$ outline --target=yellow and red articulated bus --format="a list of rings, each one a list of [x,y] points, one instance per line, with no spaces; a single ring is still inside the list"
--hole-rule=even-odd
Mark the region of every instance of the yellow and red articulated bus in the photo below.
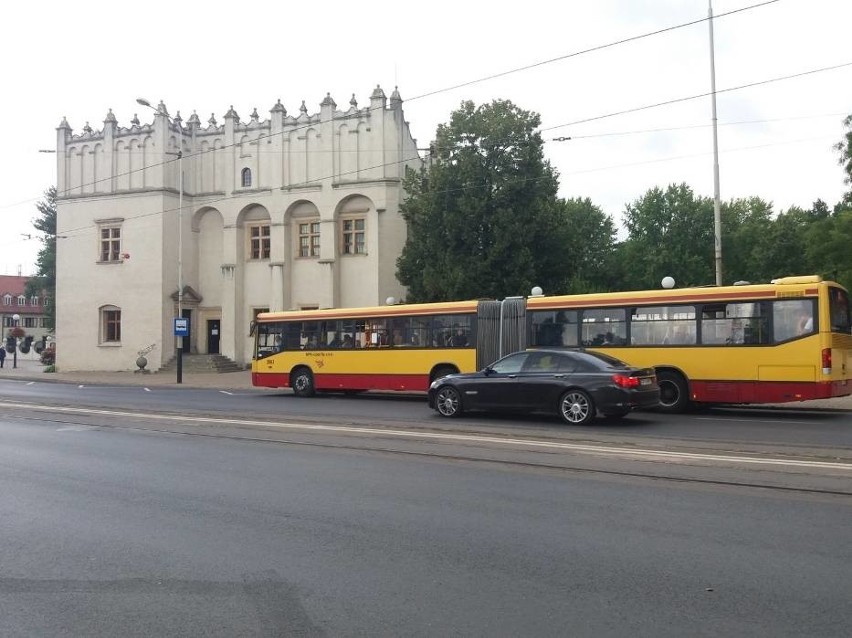
[[[298,396],[309,396],[318,391],[354,391],[375,390],[426,391],[432,380],[450,373],[476,370],[476,319],[477,301],[422,304],[408,304],[373,307],[260,313],[255,321],[255,354],[252,366],[252,381],[255,386],[272,387],[291,387]]]
[[[684,410],[691,403],[716,404],[745,404],[778,403],[852,395],[852,341],[848,292],[844,288],[817,275],[779,278],[768,284],[741,285],[530,298],[526,306],[531,328],[530,346],[581,346],[602,351],[639,367],[656,367],[663,409],[675,412]]]
[[[849,297],[844,287],[816,276],[784,277],[767,284],[741,285],[524,298],[267,313],[260,314],[254,327],[256,352],[252,366],[253,384],[268,387],[292,387],[297,395],[307,396],[319,391],[403,390],[424,392],[435,378],[454,372],[479,370],[503,355],[530,347],[580,347],[602,351],[638,367],[656,367],[664,411],[683,412],[691,404],[751,404],[787,402],[852,395],[852,342]]]

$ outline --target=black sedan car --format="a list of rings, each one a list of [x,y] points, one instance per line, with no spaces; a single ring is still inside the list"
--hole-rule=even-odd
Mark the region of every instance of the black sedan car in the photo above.
[[[634,368],[617,359],[600,353],[582,350],[550,350],[538,349],[514,353],[500,359],[479,372],[463,374],[453,374],[434,380],[428,392],[429,406],[445,417],[455,417],[468,410],[502,411],[536,411],[555,412],[566,422],[572,424],[587,424],[600,413],[610,417],[620,417],[635,409],[653,408],[659,404],[660,392],[653,368],[642,369]]]

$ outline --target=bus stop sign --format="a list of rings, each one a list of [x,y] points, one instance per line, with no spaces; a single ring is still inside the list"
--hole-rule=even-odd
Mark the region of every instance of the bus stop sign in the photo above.
[[[174,318],[174,337],[185,337],[189,336],[189,324],[187,318]]]

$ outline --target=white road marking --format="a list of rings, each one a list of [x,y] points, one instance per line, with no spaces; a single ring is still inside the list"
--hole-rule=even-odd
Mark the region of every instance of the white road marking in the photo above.
[[[235,394],[229,391],[223,390],[219,390],[219,392],[223,394],[229,395],[233,396],[231,395]]]
[[[144,390],[147,392],[151,392],[151,389],[147,387],[144,387]]]
[[[3,406],[51,412],[83,414],[116,417],[139,418],[154,421],[175,421],[204,424],[232,425],[272,427],[281,429],[350,434],[381,435],[379,436],[475,443],[486,443],[518,447],[565,450],[571,452],[592,455],[609,455],[671,461],[711,461],[754,465],[838,470],[852,472],[852,463],[842,462],[815,461],[683,452],[598,445],[590,445],[529,439],[517,439],[465,434],[440,433],[398,429],[394,430],[356,426],[338,426],[298,423],[258,421],[243,419],[232,419],[139,413],[111,410],[48,406],[20,403],[0,402]]]
[[[755,423],[770,423],[801,424],[810,424],[813,422],[805,421],[801,421],[782,419],[765,419],[725,418],[721,416],[716,418],[706,417],[695,417],[695,420],[699,420],[719,422],[732,422]]]
[[[33,381],[31,381],[26,384],[27,386],[32,385],[36,382]]]

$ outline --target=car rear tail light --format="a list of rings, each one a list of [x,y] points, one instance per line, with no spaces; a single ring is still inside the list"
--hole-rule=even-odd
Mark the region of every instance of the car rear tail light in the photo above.
[[[831,374],[832,362],[832,352],[831,348],[826,348],[821,351],[822,371],[823,374]]]
[[[634,388],[640,386],[640,380],[638,377],[634,377],[626,375],[618,374],[612,375],[612,379],[617,386],[624,388]]]

